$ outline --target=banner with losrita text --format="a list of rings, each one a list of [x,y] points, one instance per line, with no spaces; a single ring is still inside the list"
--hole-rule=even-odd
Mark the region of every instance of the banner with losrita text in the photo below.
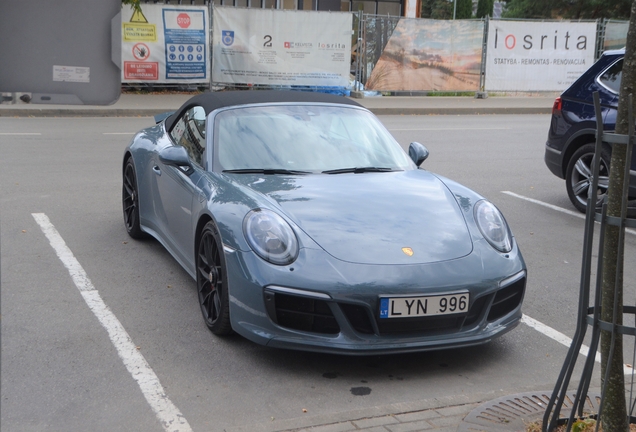
[[[568,22],[562,21],[542,22],[492,20],[489,22],[485,77],[485,89],[489,91],[563,91],[594,63],[596,39],[596,22]]]
[[[190,6],[147,4],[143,3],[140,12],[136,12],[128,6],[122,8],[122,82],[169,83],[208,83],[210,78],[209,41],[209,22],[207,6]]]
[[[265,9],[251,9],[215,6],[213,12],[213,48],[212,81],[216,83],[348,87],[351,57],[352,14],[341,12],[300,11]]]

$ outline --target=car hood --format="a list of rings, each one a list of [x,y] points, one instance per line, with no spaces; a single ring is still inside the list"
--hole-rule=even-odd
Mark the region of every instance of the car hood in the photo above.
[[[324,174],[293,176],[267,175],[232,175],[234,180],[277,203],[287,216],[328,253],[340,260],[364,264],[419,264],[451,260],[468,255],[472,250],[472,241],[464,218],[455,198],[445,185],[435,176],[423,170],[409,170],[396,172],[328,175]]]

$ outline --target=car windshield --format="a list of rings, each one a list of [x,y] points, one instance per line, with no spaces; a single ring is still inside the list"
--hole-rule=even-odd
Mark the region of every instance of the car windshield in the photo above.
[[[219,113],[215,119],[214,145],[215,149],[215,170],[251,173],[261,169],[265,174],[283,174],[314,173],[328,171],[332,174],[344,172],[381,172],[414,169],[414,165],[396,141],[373,115],[365,111],[352,108],[322,105],[272,105],[231,109]]]

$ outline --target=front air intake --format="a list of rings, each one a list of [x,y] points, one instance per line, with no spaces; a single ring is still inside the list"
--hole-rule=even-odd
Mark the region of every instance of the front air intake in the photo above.
[[[510,285],[499,290],[496,294],[489,312],[487,319],[487,321],[494,321],[514,311],[521,303],[523,299],[526,282],[526,278],[523,277]]]
[[[265,291],[265,298],[266,308],[271,320],[282,327],[296,330],[326,334],[336,334],[340,332],[339,326],[335,319],[327,302],[323,300],[269,291]]]

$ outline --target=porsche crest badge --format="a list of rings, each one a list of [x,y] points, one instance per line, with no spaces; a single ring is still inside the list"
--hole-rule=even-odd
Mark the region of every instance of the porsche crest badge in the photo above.
[[[403,247],[402,249],[403,253],[407,255],[408,256],[413,256],[414,252],[413,251],[410,247]]]

